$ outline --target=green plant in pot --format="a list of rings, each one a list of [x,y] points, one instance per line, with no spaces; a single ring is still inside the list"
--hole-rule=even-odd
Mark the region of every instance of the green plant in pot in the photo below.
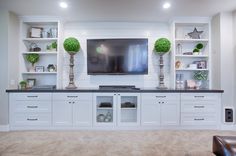
[[[35,66],[34,68],[35,63],[37,63],[38,62],[40,58],[39,54],[28,54],[26,55],[26,59],[30,64],[31,62],[32,66],[29,71],[31,72],[35,72]]]
[[[25,89],[27,88],[27,82],[25,81],[20,81],[19,85],[20,83],[20,89],[24,90]]]
[[[206,84],[208,81],[207,82],[208,78],[208,72],[206,71],[198,71],[194,73],[193,77],[197,82],[197,89],[204,88],[202,89],[206,89],[208,85],[203,85],[201,84],[205,82]]]
[[[195,47],[193,51],[193,54],[195,54],[199,55],[200,51],[204,48],[204,45],[202,43],[198,43]]]
[[[65,40],[63,44],[65,51],[67,51],[67,52],[70,56],[70,64],[69,79],[69,85],[65,88],[68,89],[76,89],[77,87],[75,86],[74,79],[74,74],[73,70],[74,64],[74,55],[79,52],[80,48],[80,44],[78,40],[77,39],[73,37],[70,37],[66,39]]]
[[[163,55],[169,52],[171,48],[171,42],[166,38],[161,38],[157,40],[156,41],[154,47],[155,52],[159,55],[160,55],[160,68],[159,83],[159,87],[157,88],[162,89],[168,89],[165,87],[164,80],[164,70],[163,72],[164,64]]]

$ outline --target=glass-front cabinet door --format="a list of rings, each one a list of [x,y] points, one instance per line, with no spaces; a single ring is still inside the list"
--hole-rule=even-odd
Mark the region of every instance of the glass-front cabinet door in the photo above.
[[[118,125],[123,126],[135,126],[140,125],[140,94],[138,93],[119,93],[117,94],[118,104],[117,102],[118,110]]]
[[[96,126],[112,126],[116,124],[116,94],[110,93],[98,93],[94,94],[94,119],[93,119],[95,127]]]

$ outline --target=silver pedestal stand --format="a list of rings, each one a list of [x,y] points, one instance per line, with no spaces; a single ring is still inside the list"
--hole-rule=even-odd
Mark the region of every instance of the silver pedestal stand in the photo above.
[[[70,65],[69,78],[69,85],[65,88],[68,89],[75,89],[78,87],[75,86],[74,79],[74,73],[73,69],[74,65],[74,55],[76,54],[72,53],[68,53],[70,54],[70,62],[69,67]]]
[[[160,89],[167,89],[167,88],[164,83],[164,70],[163,72],[164,65],[163,54],[160,54],[160,65],[159,63],[160,68],[159,81],[159,87],[156,88]]]

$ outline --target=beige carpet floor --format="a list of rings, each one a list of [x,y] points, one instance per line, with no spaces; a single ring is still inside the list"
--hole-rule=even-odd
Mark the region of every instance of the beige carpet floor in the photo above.
[[[158,130],[156,131],[34,131],[0,132],[0,156],[212,156],[212,135],[236,135],[236,132],[230,131],[184,131]]]

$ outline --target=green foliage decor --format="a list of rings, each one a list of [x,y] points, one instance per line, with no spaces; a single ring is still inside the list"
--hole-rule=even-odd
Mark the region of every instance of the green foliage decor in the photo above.
[[[37,62],[38,62],[40,57],[39,54],[27,54],[26,56],[26,60],[32,64],[33,65]]]
[[[192,51],[195,53],[196,52],[200,52],[200,50],[196,48]]]
[[[199,53],[202,48],[203,50],[204,45],[202,43],[198,43],[195,47],[193,51],[194,53],[196,53],[194,52]]]
[[[27,82],[25,81],[20,81],[20,83],[18,84],[23,85],[27,85]]]
[[[198,71],[194,73],[194,79],[197,80],[207,80],[208,78],[208,73],[205,71]]]
[[[63,44],[64,48],[69,54],[73,54],[77,53],[80,49],[80,45],[79,41],[75,38],[74,37],[70,37],[66,39],[65,40]]]
[[[171,47],[171,42],[166,38],[161,38],[157,40],[156,39],[155,46],[154,48],[157,53],[162,54],[169,52],[169,51]]]

